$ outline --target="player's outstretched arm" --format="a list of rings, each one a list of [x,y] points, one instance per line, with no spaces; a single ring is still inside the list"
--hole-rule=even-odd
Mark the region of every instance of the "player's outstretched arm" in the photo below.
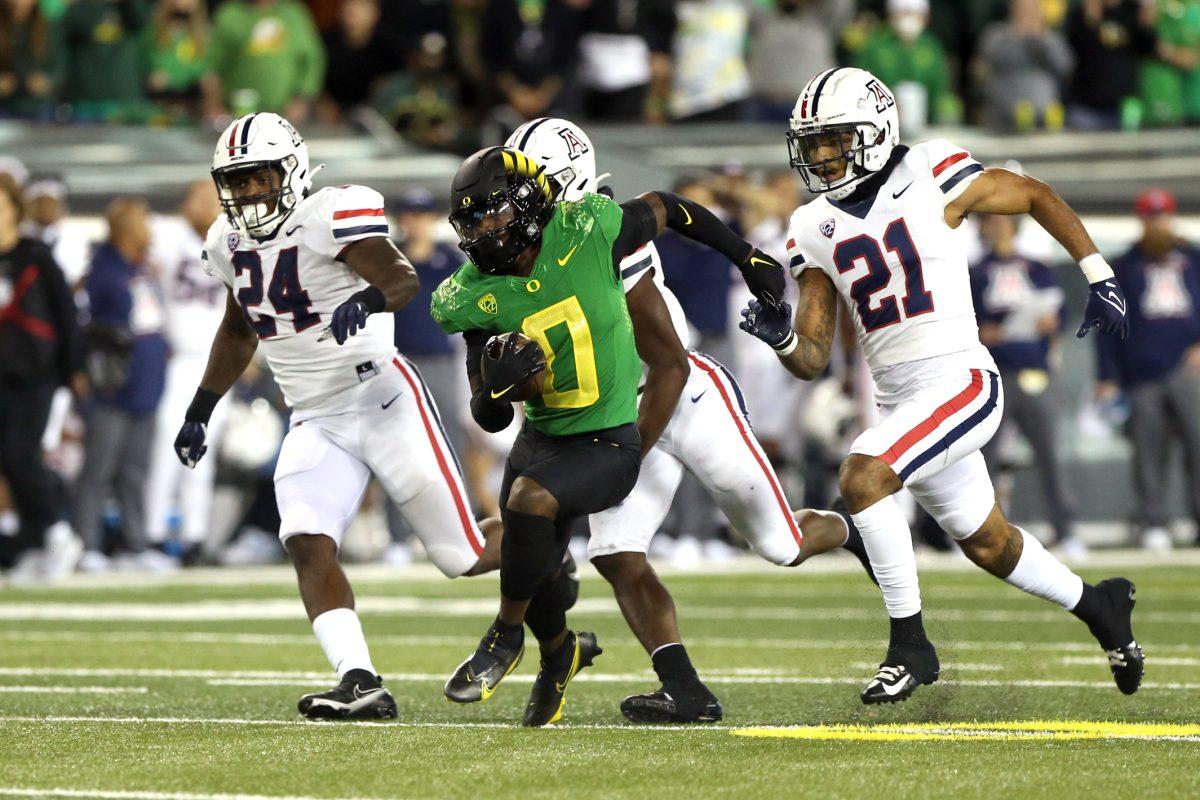
[[[208,448],[204,443],[207,425],[218,401],[231,388],[247,367],[257,348],[258,337],[250,326],[242,309],[235,299],[232,290],[227,289],[226,307],[223,319],[213,340],[207,365],[199,387],[185,415],[185,420],[175,442],[175,450],[181,462],[189,468],[194,468]]]
[[[773,258],[746,241],[722,222],[705,207],[674,193],[660,191],[647,193],[620,205],[624,213],[621,230],[613,254],[616,263],[668,229],[720,252],[737,266],[752,293],[764,304],[776,307],[782,304],[786,286],[786,276],[782,266]]]
[[[339,345],[365,327],[366,319],[372,313],[396,311],[406,305],[416,294],[419,288],[419,279],[411,263],[387,236],[373,236],[350,243],[338,257],[371,285],[354,294],[336,308],[330,326],[335,339]]]
[[[797,280],[801,292],[794,324],[790,320],[791,308],[785,301],[780,308],[765,307],[755,299],[742,312],[743,320],[738,327],[770,345],[786,368],[801,380],[812,380],[822,375],[828,363],[837,320],[837,289],[825,273],[816,269],[806,269]]]
[[[641,449],[643,458],[658,440],[673,415],[689,376],[689,366],[686,352],[672,323],[669,311],[654,281],[647,277],[642,279],[625,295],[632,321],[638,353],[648,369],[638,415],[637,424],[641,438]]]
[[[990,168],[980,173],[956,199],[947,204],[944,213],[946,224],[955,229],[971,212],[1011,215],[1027,213],[1065,248],[1079,264],[1089,284],[1090,291],[1083,322],[1076,335],[1081,338],[1093,328],[1125,338],[1129,330],[1125,299],[1111,269],[1087,232],[1078,215],[1050,186],[1039,180],[1000,168]]]

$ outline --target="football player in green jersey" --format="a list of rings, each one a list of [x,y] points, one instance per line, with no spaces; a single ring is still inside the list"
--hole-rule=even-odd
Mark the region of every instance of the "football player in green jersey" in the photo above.
[[[474,654],[460,665],[445,687],[446,696],[460,703],[487,700],[523,655],[523,622],[540,642],[541,665],[524,718],[525,725],[545,725],[560,718],[568,682],[600,652],[593,634],[568,630],[565,613],[571,593],[560,568],[570,520],[619,504],[635,484],[642,456],[661,432],[679,399],[680,382],[648,382],[639,413],[637,390],[641,367],[618,267],[622,259],[668,228],[721,252],[739,267],[751,291],[765,304],[781,303],[785,282],[782,266],[731,231],[704,207],[670,192],[647,193],[620,206],[603,195],[588,194],[578,201],[554,204],[554,189],[541,167],[518,151],[494,146],[476,153],[462,164],[452,183],[450,220],[470,261],[435,290],[430,312],[445,331],[465,334],[474,419],[487,431],[503,430],[513,420],[511,393],[539,372],[541,393],[525,403],[526,422],[509,456],[500,495],[503,524],[500,612]],[[486,347],[491,336],[520,331],[541,347],[531,347]]]

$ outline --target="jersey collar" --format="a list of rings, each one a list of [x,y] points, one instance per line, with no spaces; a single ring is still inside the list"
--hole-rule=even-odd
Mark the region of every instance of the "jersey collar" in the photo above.
[[[896,147],[883,168],[873,175],[863,180],[861,184],[850,194],[841,200],[827,198],[829,203],[838,209],[864,220],[872,206],[878,191],[888,179],[896,166],[902,161],[909,148],[903,145]]]

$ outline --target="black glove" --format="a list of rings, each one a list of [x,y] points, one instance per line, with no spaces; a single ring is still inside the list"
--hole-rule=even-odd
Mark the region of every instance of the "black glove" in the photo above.
[[[1077,338],[1084,338],[1091,329],[1096,328],[1105,334],[1117,335],[1123,340],[1127,338],[1130,326],[1127,314],[1127,302],[1117,282],[1112,277],[1090,284],[1088,297],[1084,313],[1084,320],[1077,332]]]
[[[364,328],[368,315],[383,311],[387,302],[381,290],[374,286],[370,286],[366,289],[355,293],[335,309],[332,318],[330,329],[338,345],[342,345],[348,338]]]
[[[194,469],[208,449],[205,443],[207,425],[205,423],[194,421],[185,421],[175,439],[174,446],[177,455],[182,464],[189,468]]]
[[[492,337],[488,342],[481,361],[481,378],[491,400],[501,400],[507,392],[546,368],[545,356],[540,346],[532,341],[518,351],[519,336],[515,333],[504,335],[503,339],[499,336]]]
[[[741,314],[743,320],[739,325],[740,329],[758,338],[775,349],[786,347],[794,335],[792,324],[790,303],[784,302],[779,306],[765,306],[757,300],[751,300]]]
[[[786,274],[782,265],[769,255],[756,247],[738,267],[747,286],[755,297],[763,304],[778,309],[783,305],[786,289]]]

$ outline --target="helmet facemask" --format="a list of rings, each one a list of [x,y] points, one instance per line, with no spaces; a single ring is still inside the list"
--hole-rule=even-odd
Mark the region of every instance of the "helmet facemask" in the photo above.
[[[294,209],[298,202],[293,186],[293,174],[299,165],[296,156],[290,155],[282,159],[273,161],[247,162],[212,170],[213,177],[222,207],[231,223],[248,235],[259,237],[270,235]],[[239,177],[258,172],[267,168],[270,176],[270,189],[250,195],[238,195],[234,190]]]
[[[830,195],[834,199],[841,199],[852,192],[855,184],[874,173],[865,166],[869,149],[885,143],[886,133],[870,121],[824,126],[807,130],[788,129],[789,164],[800,174],[810,192]],[[843,174],[835,176],[827,175],[839,164],[846,165]]]
[[[481,271],[490,274],[505,274],[512,271],[517,260],[525,250],[541,241],[542,227],[549,221],[552,211],[552,202],[538,186],[540,171],[531,178],[522,180],[507,190],[495,194],[482,206],[469,203],[452,212],[449,219],[459,238],[459,247]]]

